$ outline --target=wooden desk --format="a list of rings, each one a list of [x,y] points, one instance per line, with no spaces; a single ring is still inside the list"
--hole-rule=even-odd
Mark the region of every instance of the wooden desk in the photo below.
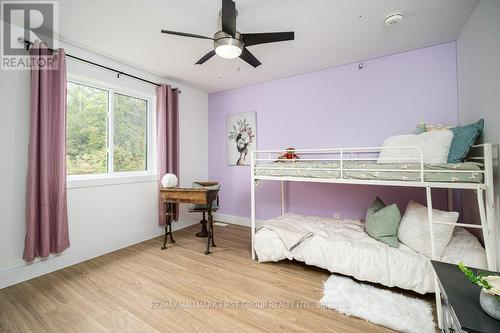
[[[160,191],[162,200],[165,204],[166,221],[165,228],[164,242],[161,248],[162,250],[166,249],[167,238],[169,237],[171,243],[175,243],[173,236],[172,229],[173,205],[179,203],[198,204],[207,205],[208,219],[208,228],[207,247],[205,253],[207,256],[210,252],[210,246],[215,247],[213,226],[212,205],[213,201],[217,198],[219,190],[218,189],[196,188],[161,188]]]

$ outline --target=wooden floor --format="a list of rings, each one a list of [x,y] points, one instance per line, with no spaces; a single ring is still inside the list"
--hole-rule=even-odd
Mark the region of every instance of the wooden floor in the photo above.
[[[164,251],[160,250],[161,238],[153,239],[11,287],[0,290],[0,332],[235,332],[272,332],[287,331],[336,332],[392,332],[387,329],[356,318],[349,318],[334,311],[318,307],[316,302],[322,297],[322,284],[329,276],[328,272],[293,262],[285,262],[260,264],[250,259],[250,229],[243,227],[230,225],[226,227],[216,227],[215,241],[218,246],[208,257],[203,254],[204,240],[193,237],[199,226],[184,229],[174,234],[177,244]]]

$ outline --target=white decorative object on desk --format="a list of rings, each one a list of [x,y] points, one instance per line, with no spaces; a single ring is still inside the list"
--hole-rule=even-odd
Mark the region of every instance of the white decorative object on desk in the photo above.
[[[482,288],[480,295],[480,304],[482,308],[487,314],[496,319],[500,321],[500,276],[493,276],[486,276],[481,279],[485,280],[489,285],[491,289]]]
[[[169,188],[176,187],[178,183],[178,179],[176,175],[171,173],[166,173],[162,178],[161,182],[163,186],[164,187]]]

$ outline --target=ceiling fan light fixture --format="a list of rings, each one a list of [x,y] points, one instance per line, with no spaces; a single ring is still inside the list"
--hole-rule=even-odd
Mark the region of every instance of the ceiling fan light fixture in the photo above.
[[[231,45],[230,44],[226,45],[221,45],[217,47],[216,47],[215,51],[217,55],[223,58],[230,59],[236,58],[240,56],[242,52],[242,49],[235,45]]]
[[[222,31],[218,31],[214,36],[214,48],[217,55],[223,58],[230,59],[236,58],[240,56],[243,48],[243,44],[239,38],[239,34],[234,38],[230,35]]]

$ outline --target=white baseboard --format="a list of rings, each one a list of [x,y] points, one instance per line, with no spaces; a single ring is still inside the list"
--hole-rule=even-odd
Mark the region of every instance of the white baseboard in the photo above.
[[[123,235],[103,242],[97,243],[87,247],[75,249],[70,248],[62,253],[57,255],[52,255],[45,259],[38,259],[31,263],[5,269],[0,272],[0,289],[43,275],[59,270],[117,250],[157,237],[163,235],[164,231],[164,227],[156,227],[136,232],[132,234]],[[184,221],[173,223],[173,230],[179,230],[197,223],[199,221]]]
[[[249,227],[251,227],[251,219],[247,217],[244,217],[232,215],[221,213],[214,213],[213,218],[215,219],[214,220],[231,224],[244,226]],[[258,225],[262,224],[264,220],[256,219],[256,224]]]

